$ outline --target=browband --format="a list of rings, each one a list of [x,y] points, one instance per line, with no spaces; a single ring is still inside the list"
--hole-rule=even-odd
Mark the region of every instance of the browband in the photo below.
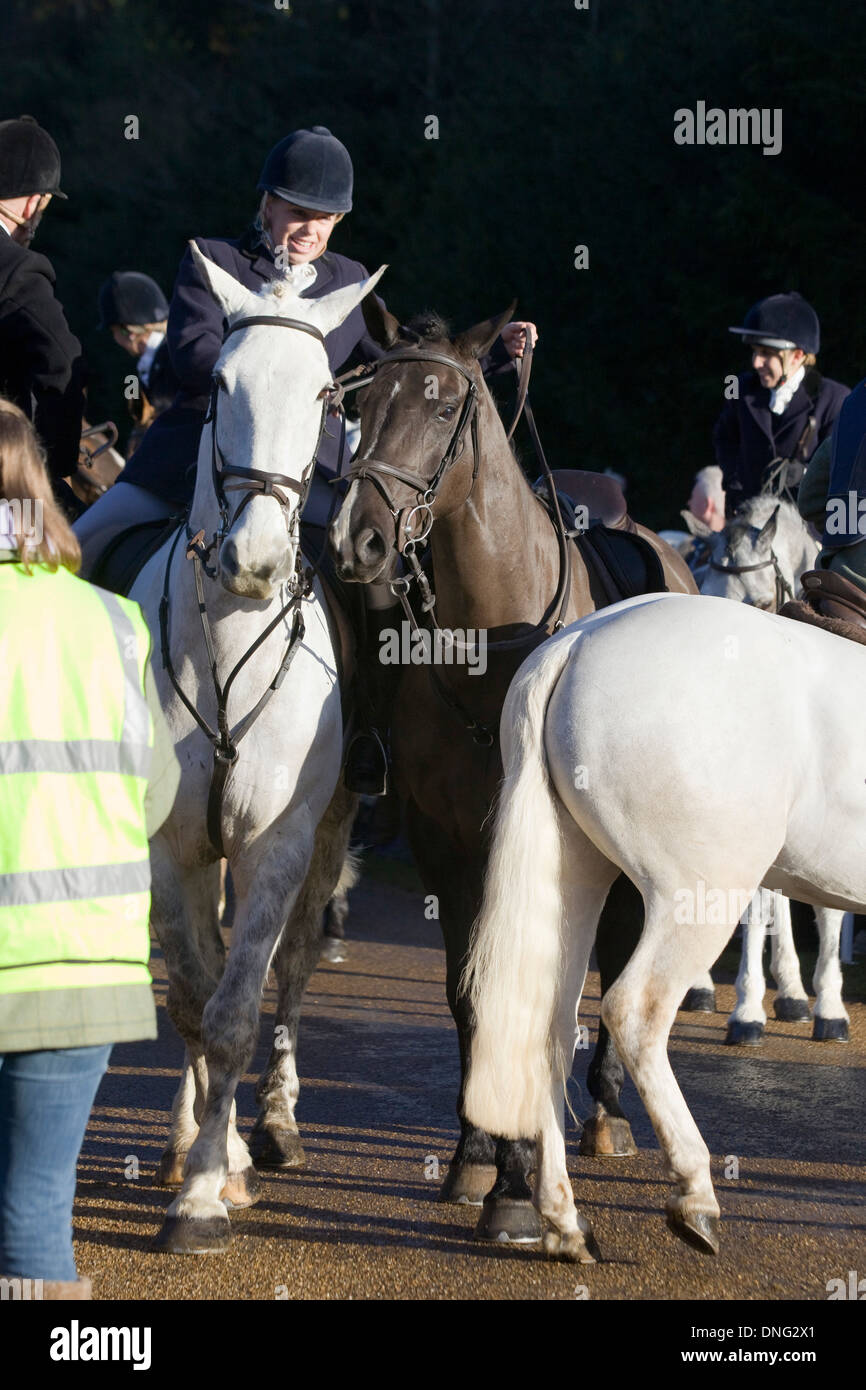
[[[228,329],[224,336],[224,341],[233,333],[243,328],[257,325],[284,326],[311,334],[325,346],[325,338],[319,329],[312,325],[301,321],[277,316],[257,315],[240,319]]]

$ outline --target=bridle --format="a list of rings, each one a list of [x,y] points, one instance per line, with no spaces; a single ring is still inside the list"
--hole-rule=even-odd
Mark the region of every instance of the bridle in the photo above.
[[[220,514],[220,523],[210,543],[205,546],[203,529],[193,535],[187,516],[177,529],[167,558],[159,615],[162,663],[178,696],[213,747],[214,762],[207,806],[207,826],[209,841],[219,857],[224,857],[221,821],[223,796],[230,769],[237,759],[239,743],[283,682],[306,630],[300,606],[312,589],[312,570],[304,569],[300,546],[296,543],[294,572],[286,584],[290,596],[273,619],[242,656],[223,683],[219,680],[215,647],[205,601],[202,571],[212,580],[216,578],[216,565],[209,565],[210,551],[217,550],[255,494],[273,496],[286,513],[292,514],[292,492],[298,495],[297,520],[306,501],[329,409],[342,398],[342,388],[335,385],[323,394],[322,416],[314,452],[299,481],[287,475],[262,471],[226,462],[218,444],[218,413],[219,383],[215,379],[205,423],[212,424],[211,464],[213,483]],[[216,730],[210,726],[183,690],[170,660],[169,591],[172,562],[182,533],[187,539],[186,557],[193,562],[197,601],[217,704]],[[291,613],[292,621],[287,643],[274,677],[254,707],[233,727],[229,727],[227,709],[228,694],[237,675],[268,637]],[[256,325],[280,326],[308,333],[324,345],[324,336],[316,327],[299,320],[263,315],[241,318],[228,329],[224,340],[240,329]],[[245,493],[231,517],[226,493],[232,489]],[[240,481],[225,483],[225,478],[236,478]]]
[[[369,384],[382,367],[396,361],[439,363],[456,371],[468,384],[455,428],[438,465],[430,479],[369,456],[352,465],[343,476],[352,481],[369,480],[381,496],[394,522],[396,552],[405,559],[412,573],[389,581],[391,592],[398,598],[413,631],[420,630],[409,600],[411,582],[417,583],[423,613],[427,614],[433,631],[442,634],[434,612],[436,597],[415,550],[428,542],[434,519],[433,507],[447,473],[464,453],[468,427],[473,451],[472,479],[464,504],[472,497],[480,466],[478,427],[479,390],[473,375],[463,364],[445,354],[415,349],[400,349],[386,353],[374,363],[371,374],[345,388],[352,389]],[[540,634],[549,635],[563,627],[571,588],[571,557],[570,546],[552,476],[532,415],[527,392],[532,359],[532,346],[528,335],[522,368],[514,367],[519,373],[517,409],[506,437],[509,442],[524,408],[538,458],[548,479],[560,556],[559,576],[555,595],[541,621],[521,636],[487,643],[487,650],[508,650],[530,645]],[[441,699],[462,717],[475,742],[488,748],[495,742],[495,732],[475,718],[445,686],[431,665],[431,679]],[[398,480],[415,490],[415,504],[399,508],[382,478]],[[415,514],[426,513],[419,535],[414,534]],[[466,649],[470,646],[450,635],[452,645]]]
[[[335,404],[334,397],[342,394],[336,386],[323,394],[320,425],[312,456],[299,481],[287,475],[262,471],[225,462],[218,440],[218,407],[220,388],[218,380],[214,379],[205,423],[212,423],[211,467],[213,484],[220,512],[220,523],[211,545],[198,551],[206,560],[214,546],[218,548],[245,508],[257,493],[274,497],[287,514],[291,513],[293,502],[286,490],[298,494],[297,514],[298,518],[307,498],[329,410]],[[234,332],[256,325],[280,326],[307,333],[325,346],[324,336],[318,328],[301,320],[265,315],[256,315],[243,318],[234,323],[225,334],[224,343]],[[229,505],[225,494],[231,490],[245,493],[233,515],[229,516]],[[224,483],[225,478],[235,478],[241,481]]]
[[[350,480],[369,480],[380,494],[394,521],[396,550],[399,555],[408,557],[414,553],[415,547],[427,541],[434,519],[432,508],[446,475],[464,452],[466,429],[470,429],[473,454],[473,473],[466,501],[471,497],[477,478],[480,460],[478,445],[478,387],[470,371],[456,360],[439,353],[398,350],[387,353],[375,362],[375,375],[384,366],[396,361],[437,362],[458,372],[469,383],[457,421],[448,444],[432,477],[428,480],[416,473],[373,458],[366,458],[349,468],[344,476]],[[397,480],[414,489],[417,501],[414,505],[401,508],[397,506],[383,479],[383,475]],[[414,514],[427,512],[420,534],[414,535]]]
[[[774,570],[775,586],[774,612],[778,612],[783,604],[794,597],[792,587],[782,572],[775,550],[771,547],[769,559],[744,565],[735,564],[730,539],[727,540],[725,550],[725,561],[720,563],[710,559],[709,568],[717,572],[735,575],[758,571],[772,566]],[[773,517],[778,513],[778,506],[772,515]]]

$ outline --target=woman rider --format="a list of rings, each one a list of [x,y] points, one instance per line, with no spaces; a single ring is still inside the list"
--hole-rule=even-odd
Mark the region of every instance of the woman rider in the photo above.
[[[254,292],[277,276],[290,275],[304,297],[316,298],[368,277],[365,266],[327,249],[334,227],[352,207],[353,169],[347,149],[323,126],[295,131],[279,142],[267,156],[258,185],[261,199],[256,219],[240,239],[195,238],[200,251]],[[223,344],[222,314],[196,272],[189,248],[180,265],[168,318],[167,342],[180,389],[171,407],[156,420],[115,484],[79,521],[75,528],[82,550],[82,573],[86,578],[110,540],[128,526],[181,513],[192,500],[199,443],[211,392],[211,375]],[[383,350],[368,336],[360,307],[325,338],[332,373],[336,374],[348,364],[375,362]],[[322,442],[303,520],[318,526],[326,522],[333,494],[326,480],[339,472],[339,426],[330,418]],[[353,746],[345,774],[348,787],[359,792],[382,792],[384,783],[384,756],[379,741],[362,734]],[[483,366],[487,372],[503,369],[521,352],[527,323],[507,325]],[[392,605],[391,596],[369,595],[371,606]]]

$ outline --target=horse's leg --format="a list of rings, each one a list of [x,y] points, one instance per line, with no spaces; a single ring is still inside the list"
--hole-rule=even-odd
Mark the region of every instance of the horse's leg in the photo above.
[[[224,964],[224,953],[217,920],[218,866],[185,868],[178,864],[159,835],[151,844],[152,894],[151,919],[164,955],[169,980],[167,1011],[186,1046],[183,1071],[173,1104],[169,1140],[157,1167],[157,1182],[171,1187],[181,1182],[186,1156],[196,1137],[208,1079],[201,1046],[201,1018],[205,1006],[217,986]]]
[[[771,956],[770,969],[777,988],[777,994],[774,1001],[774,1012],[777,1019],[787,1022],[809,1022],[811,1014],[807,995],[802,983],[799,960],[794,945],[790,901],[778,891],[772,894],[773,912],[769,928],[771,936]],[[765,901],[769,895],[766,890],[761,889],[758,895]]]
[[[674,1077],[667,1054],[668,1037],[685,989],[699,970],[708,968],[720,953],[731,932],[731,925],[700,926],[676,924],[673,908],[677,893],[675,884],[664,890],[649,887],[646,897],[646,924],[639,946],[628,965],[602,1001],[602,1013],[649,1114],[666,1159],[669,1175],[676,1181],[678,1190],[667,1202],[668,1223],[676,1234],[704,1251],[717,1252],[720,1210],[713,1190],[708,1151]]]
[[[348,893],[358,882],[360,875],[360,862],[356,856],[347,850],[340,871],[337,883],[325,910],[323,927],[322,956],[333,964],[346,960],[345,925],[349,911]]]
[[[584,1124],[579,1150],[583,1156],[628,1156],[637,1153],[629,1122],[619,1104],[625,1071],[604,1022],[600,1021],[597,1042],[587,1075],[587,1088],[595,1104],[593,1112]],[[602,997],[618,977],[636,947],[643,928],[643,903],[638,891],[627,877],[621,874],[611,888],[601,913],[596,940],[596,957],[600,975]]]
[[[728,1022],[725,1040],[727,1044],[756,1046],[762,1043],[766,1018],[763,1003],[765,987],[763,959],[766,919],[767,915],[763,895],[759,893],[753,899],[742,918],[742,940],[740,964],[736,981],[737,1002]]]
[[[203,1109],[207,1080],[206,1066],[201,1048],[188,1042],[186,1046],[181,1080],[172,1105],[170,1136],[167,1146],[160,1158],[156,1176],[157,1185],[179,1188],[183,1179],[183,1169],[187,1154],[197,1136],[200,1117]]]
[[[314,831],[306,808],[257,838],[255,861],[251,854],[233,865],[238,901],[232,948],[219,986],[205,1007],[201,1022],[201,1037],[207,1060],[208,1080],[206,1100],[198,1135],[186,1159],[182,1190],[168,1209],[157,1243],[160,1249],[175,1253],[205,1253],[224,1250],[230,1242],[230,1225],[221,1196],[229,1176],[229,1159],[244,1166],[232,1176],[254,1187],[255,1180],[248,1151],[239,1136],[230,1156],[229,1132],[237,1083],[253,1057],[259,1028],[260,998],[267,970],[282,931],[305,881],[313,851]]]
[[[290,1169],[304,1167],[305,1157],[294,1112],[300,1090],[296,1066],[297,1037],[303,993],[320,957],[322,912],[345,873],[348,844],[358,798],[346,791],[341,780],[324,818],[317,829],[312,862],[291,917],[282,935],[272,965],[278,984],[273,1043],[269,1061],[255,1091],[260,1110],[250,1138],[250,1149],[258,1168]]]
[[[849,1017],[842,999],[842,976],[839,947],[844,912],[826,908],[815,908],[820,945],[812,982],[816,997],[812,1039],[820,1041],[832,1040],[845,1042],[849,1041]]]
[[[552,1029],[566,1069],[575,1051],[578,1009],[592,945],[608,891],[610,866],[599,858],[594,871],[574,878],[579,864],[596,859],[595,850],[587,854],[586,836],[563,823],[566,845],[563,855],[563,902],[567,905],[568,921],[563,923],[563,958],[554,1007]],[[549,1111],[539,1137],[534,1203],[550,1227],[543,1236],[545,1253],[577,1263],[591,1263],[601,1257],[589,1221],[577,1212],[567,1170],[564,1125],[565,1077],[552,1075]],[[612,1041],[610,1045],[621,1069]]]

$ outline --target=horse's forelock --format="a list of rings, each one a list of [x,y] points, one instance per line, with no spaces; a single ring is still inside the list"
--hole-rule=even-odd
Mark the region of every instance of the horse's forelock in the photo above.
[[[433,311],[425,311],[412,317],[406,325],[411,334],[417,335],[421,342],[428,345],[439,342],[451,342],[451,328],[446,320]]]

